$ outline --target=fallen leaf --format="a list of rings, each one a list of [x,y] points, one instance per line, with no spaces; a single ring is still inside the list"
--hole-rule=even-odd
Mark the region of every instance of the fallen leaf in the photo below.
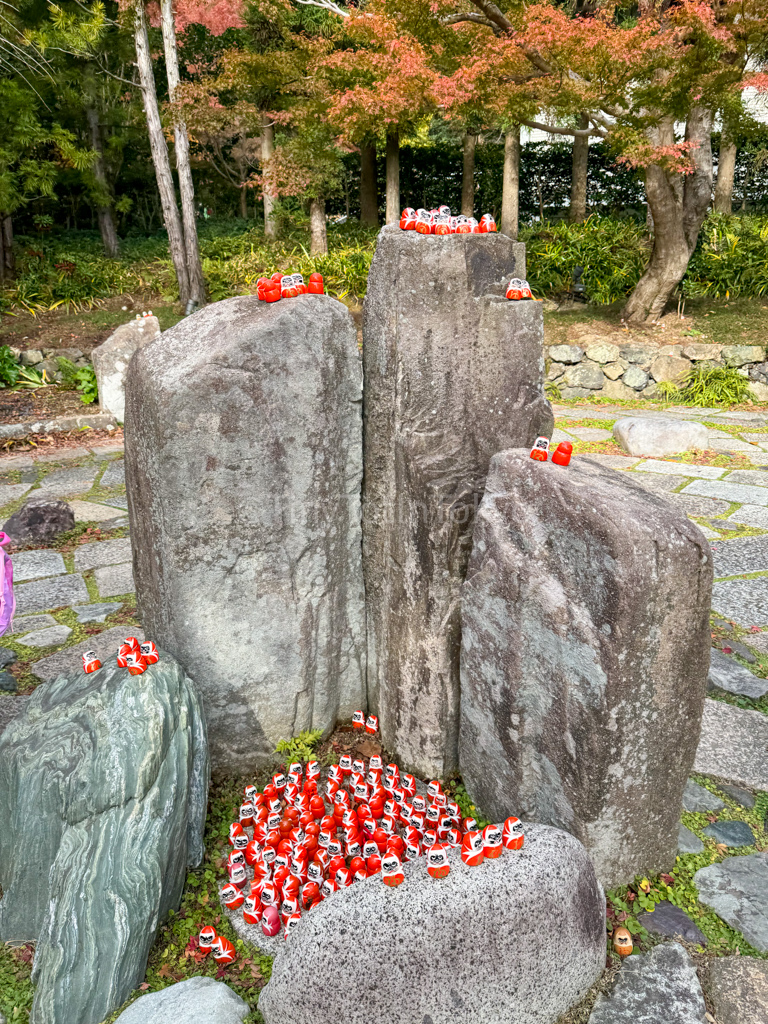
[[[673,887],[675,880],[673,876],[669,874],[661,874],[660,877],[663,882],[669,887]]]
[[[715,848],[718,854],[722,856],[726,854],[728,848],[726,844],[722,843],[718,843]]]
[[[139,988],[140,991],[147,991],[150,987],[148,983],[145,982],[140,985]]]

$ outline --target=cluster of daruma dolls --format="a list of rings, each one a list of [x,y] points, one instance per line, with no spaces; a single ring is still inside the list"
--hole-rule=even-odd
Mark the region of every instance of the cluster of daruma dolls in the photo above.
[[[320,791],[320,764],[316,761],[291,763],[287,776],[277,772],[261,793],[253,786],[246,786],[237,821],[230,826],[229,881],[221,891],[221,900],[230,911],[241,909],[245,923],[261,926],[267,936],[276,936],[283,927],[286,939],[303,915],[339,890],[380,873],[384,884],[395,887],[404,881],[403,863],[425,856],[428,875],[437,879],[449,875],[448,850],[461,846],[461,860],[472,868],[500,856],[504,847],[515,851],[524,845],[523,824],[515,817],[508,818],[503,826],[489,825],[481,830],[473,817],[462,818],[459,806],[444,793],[439,780],[428,783],[426,797],[417,793],[414,776],[400,772],[397,763],[383,765],[380,755],[367,760],[345,754],[328,770],[324,798]],[[362,712],[356,712],[352,722],[358,730],[379,725],[371,715],[367,721]],[[201,949],[210,936],[201,932],[199,940]]]
[[[269,278],[259,278],[257,282],[257,296],[260,301],[272,302],[305,294],[324,294],[324,283],[323,276],[316,272],[311,274],[307,284],[304,283],[303,275],[299,273],[285,275],[280,272],[276,272]]]
[[[442,204],[439,208],[430,210],[422,209],[405,208],[402,213],[399,226],[403,230],[414,230],[418,233],[428,235],[442,235],[476,233],[488,233],[497,231],[495,220],[491,214],[483,214],[479,222],[475,218],[462,215],[452,217],[450,208]]]
[[[139,675],[144,673],[150,664],[155,664],[159,659],[159,653],[155,644],[150,641],[142,643],[135,637],[128,637],[118,649],[117,656],[117,666],[123,668],[128,668],[130,675]],[[94,651],[84,652],[82,657],[84,673],[90,674],[100,669],[103,665]]]
[[[548,461],[551,453],[551,461],[558,465],[565,466],[569,465],[572,456],[573,446],[571,442],[561,442],[550,454],[550,440],[545,436],[538,436],[530,452],[530,458],[536,461]]]

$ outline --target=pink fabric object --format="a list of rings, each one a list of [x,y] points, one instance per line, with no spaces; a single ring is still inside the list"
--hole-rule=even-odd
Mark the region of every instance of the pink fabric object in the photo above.
[[[16,604],[13,589],[13,568],[10,555],[2,549],[2,577],[0,593],[0,636],[4,635],[12,625]],[[5,532],[0,531],[0,550],[12,540]]]

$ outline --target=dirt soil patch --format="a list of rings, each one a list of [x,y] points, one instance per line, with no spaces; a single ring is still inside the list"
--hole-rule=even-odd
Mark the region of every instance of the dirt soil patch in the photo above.
[[[33,422],[40,419],[48,419],[59,416],[74,415],[98,411],[98,405],[87,406],[82,404],[78,391],[52,386],[31,390],[12,390],[4,389],[0,390],[0,423],[7,424],[21,422]]]
[[[6,440],[0,447],[0,471],[2,467],[2,455],[11,456],[26,454],[38,456],[42,454],[51,455],[59,451],[86,447],[93,448],[105,445],[123,445],[123,432],[121,427],[110,430],[100,430],[88,428],[66,432],[46,434],[33,434],[23,438]],[[93,412],[98,411],[98,406],[92,406]],[[80,406],[81,410],[89,407]]]

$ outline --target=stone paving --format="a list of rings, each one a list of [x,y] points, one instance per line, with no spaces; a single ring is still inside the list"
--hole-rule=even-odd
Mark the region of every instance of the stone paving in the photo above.
[[[54,678],[60,672],[80,667],[82,652],[92,649],[106,658],[125,635],[141,633],[136,620],[130,618],[119,626],[110,626],[110,617],[121,612],[135,591],[132,572],[122,445],[110,444],[102,448],[67,450],[38,457],[16,456],[0,459],[0,524],[23,502],[38,495],[66,499],[75,512],[76,525],[88,524],[92,530],[99,529],[101,538],[82,543],[64,553],[52,548],[21,551],[13,554],[15,589],[17,608],[13,631],[2,638],[17,658],[17,665],[23,665],[39,682]]]

